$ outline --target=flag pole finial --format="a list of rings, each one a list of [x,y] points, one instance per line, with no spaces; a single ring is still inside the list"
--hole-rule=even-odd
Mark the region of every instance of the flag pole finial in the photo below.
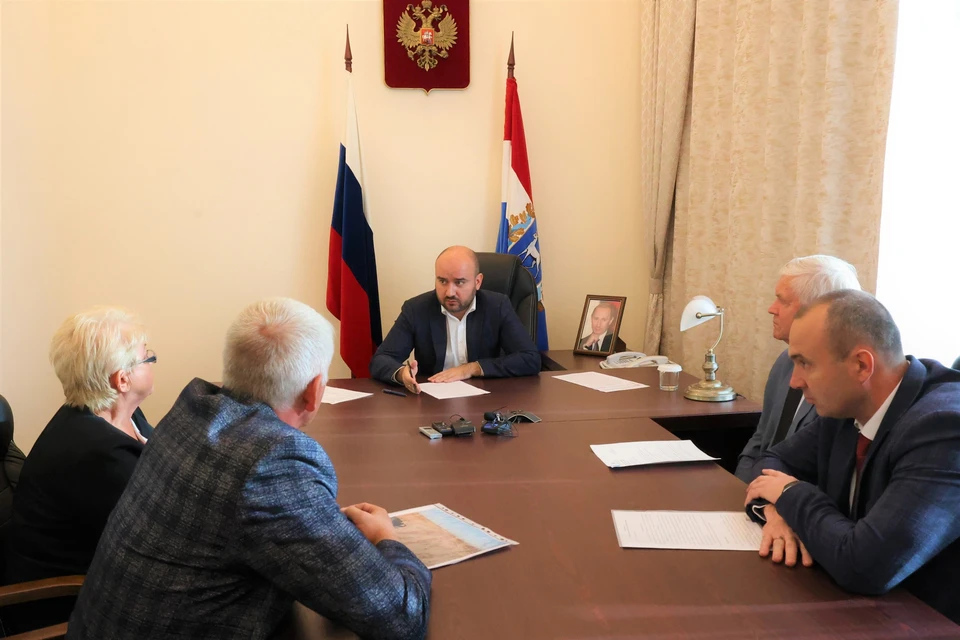
[[[511,33],[511,43],[510,50],[507,63],[507,75],[508,79],[513,79],[514,77],[515,60],[514,49],[514,36],[512,31]]]
[[[347,25],[346,30],[345,61],[345,67],[346,71],[352,73],[352,53],[350,44],[349,29],[349,25]]]

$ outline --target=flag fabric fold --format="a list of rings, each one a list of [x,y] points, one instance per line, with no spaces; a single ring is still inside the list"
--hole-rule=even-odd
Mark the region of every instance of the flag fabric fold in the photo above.
[[[355,102],[351,74],[347,71],[347,106],[345,135],[339,151],[339,163],[329,243],[326,303],[329,310],[340,322],[340,354],[354,376],[360,378],[369,377],[369,365],[374,352],[382,340],[377,273],[373,234],[364,202],[362,160]]]
[[[545,312],[543,303],[541,258],[536,216],[534,207],[529,168],[517,83],[514,78],[507,78],[503,151],[501,219],[496,252],[516,255],[535,279],[537,291],[537,346],[541,352],[549,349]]]

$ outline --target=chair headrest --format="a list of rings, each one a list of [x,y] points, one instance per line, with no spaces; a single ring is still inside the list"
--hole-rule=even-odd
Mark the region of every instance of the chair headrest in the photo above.
[[[477,253],[478,258],[483,276],[483,288],[503,293],[515,301],[520,298],[536,293],[536,284],[532,277],[516,256],[510,254],[490,253]]]

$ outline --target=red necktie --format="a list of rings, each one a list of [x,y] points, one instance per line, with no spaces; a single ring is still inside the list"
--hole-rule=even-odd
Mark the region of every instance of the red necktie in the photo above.
[[[872,441],[860,433],[858,435],[858,439],[856,451],[856,468],[857,484],[860,485],[860,477],[867,455],[867,450],[871,442]]]

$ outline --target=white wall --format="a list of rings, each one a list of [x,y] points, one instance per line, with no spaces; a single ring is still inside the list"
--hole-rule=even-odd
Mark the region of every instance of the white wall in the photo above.
[[[471,16],[471,86],[463,92],[389,90],[383,83],[380,1],[110,2],[78,0],[71,2],[2,2],[2,216],[0,220],[0,390],[15,406],[18,444],[29,448],[63,397],[45,355],[52,332],[68,314],[95,304],[120,304],[138,311],[151,331],[150,346],[157,351],[156,391],[143,408],[156,423],[191,376],[219,379],[222,338],[231,319],[246,304],[262,296],[292,295],[324,311],[327,243],[344,103],[342,64],[344,24],[350,23],[369,208],[376,239],[384,330],[389,330],[403,300],[432,286],[432,262],[441,248],[457,242],[492,251],[498,226],[505,67],[511,29],[517,33],[517,67],[539,223],[551,347],[572,348],[586,293],[628,296],[622,336],[632,345],[642,344],[648,274],[638,193],[639,7],[637,0],[473,0]],[[589,33],[587,15],[608,17],[617,27],[602,36]],[[338,359],[332,375],[349,375]]]

